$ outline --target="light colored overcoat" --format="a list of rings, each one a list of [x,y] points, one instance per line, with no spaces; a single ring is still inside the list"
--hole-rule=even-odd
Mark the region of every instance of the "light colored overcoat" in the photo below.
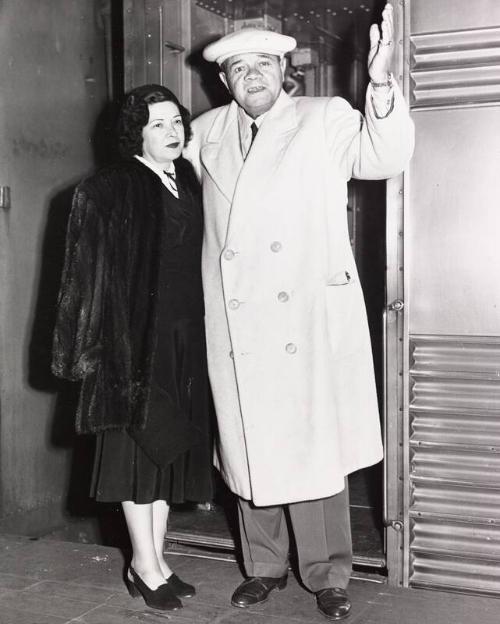
[[[384,119],[375,118],[369,87],[365,117],[340,98],[291,98],[283,91],[271,110],[267,113],[245,163],[240,152],[237,103],[209,111],[193,122],[193,138],[186,152],[202,179],[205,211],[203,265],[209,369],[218,422],[219,442],[216,463],[232,492],[261,506],[324,498],[344,489],[344,476],[383,458],[370,342],[364,302],[348,234],[346,182],[352,177],[375,179],[395,176],[406,166],[413,148],[413,128],[403,97],[396,87],[394,110]]]

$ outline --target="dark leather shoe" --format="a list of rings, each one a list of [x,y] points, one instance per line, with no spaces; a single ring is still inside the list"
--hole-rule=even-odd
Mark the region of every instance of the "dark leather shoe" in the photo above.
[[[351,609],[351,603],[346,591],[340,588],[327,588],[320,591],[316,592],[317,605],[320,612],[329,620],[340,620],[348,617]]]
[[[183,581],[173,572],[172,575],[166,579],[166,583],[172,590],[177,597],[182,598],[189,598],[194,596],[196,592],[194,586],[187,583]]]
[[[127,587],[131,596],[134,597],[142,596],[146,605],[154,609],[165,611],[176,610],[183,607],[182,603],[167,583],[161,584],[157,589],[153,590],[144,583],[144,582],[131,566],[129,568],[129,575],[126,576]]]
[[[278,578],[268,577],[250,577],[241,583],[235,591],[231,599],[231,604],[236,607],[245,608],[264,603],[268,598],[272,590],[276,589],[280,590],[284,589],[287,583],[287,575]]]

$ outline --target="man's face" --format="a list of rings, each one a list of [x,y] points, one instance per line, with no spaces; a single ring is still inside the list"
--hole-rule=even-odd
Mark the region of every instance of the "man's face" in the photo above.
[[[224,71],[220,73],[220,78],[236,101],[252,118],[256,118],[270,109],[278,97],[282,87],[284,75],[285,61],[277,56],[263,53],[245,53],[230,57],[224,63],[223,67]]]

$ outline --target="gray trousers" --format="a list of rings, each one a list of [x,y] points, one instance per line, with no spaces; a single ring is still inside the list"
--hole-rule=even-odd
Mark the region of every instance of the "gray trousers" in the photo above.
[[[297,548],[299,569],[302,581],[309,590],[315,592],[328,587],[347,588],[352,568],[352,548],[347,480],[346,487],[342,492],[327,498],[276,506],[258,507],[243,499],[239,499],[239,517],[240,533],[245,570],[248,576],[281,577],[287,573],[288,565],[289,539],[285,511],[287,507]]]

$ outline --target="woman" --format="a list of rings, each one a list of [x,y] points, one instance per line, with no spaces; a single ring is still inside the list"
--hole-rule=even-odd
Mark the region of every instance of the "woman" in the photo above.
[[[195,588],[177,578],[162,555],[170,503],[210,500],[212,493],[210,430],[201,276],[202,215],[200,189],[191,166],[180,155],[190,136],[189,115],[171,91],[160,85],[145,85],[132,90],[122,106],[119,124],[119,145],[124,161],[103,170],[81,183],[75,192],[67,236],[65,261],[54,340],[53,371],[57,376],[82,381],[75,425],[78,433],[95,433],[97,437],[92,493],[98,501],[121,501],[134,553],[126,577],[131,595],[142,595],[148,606],[168,611],[182,607],[180,598],[194,595]]]

